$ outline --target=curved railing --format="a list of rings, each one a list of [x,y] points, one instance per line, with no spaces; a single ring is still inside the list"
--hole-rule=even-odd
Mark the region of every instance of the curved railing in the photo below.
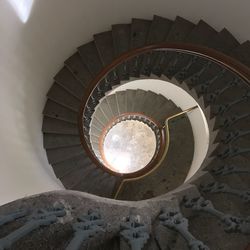
[[[149,53],[160,52],[167,53],[174,52],[187,55],[196,59],[202,59],[206,60],[210,63],[215,63],[224,68],[230,71],[249,84],[250,74],[249,68],[228,56],[225,55],[212,49],[205,48],[205,47],[179,43],[178,44],[166,43],[167,44],[152,45],[132,50],[122,55],[116,59],[109,65],[103,68],[96,76],[91,83],[86,91],[81,103],[78,120],[81,143],[88,155],[97,166],[114,175],[124,178],[125,176],[122,174],[114,172],[106,168],[96,157],[91,149],[89,137],[90,122],[96,106],[101,98],[104,97],[106,92],[110,90],[114,86],[120,83],[119,74],[119,68],[121,65],[137,63],[141,56],[147,55]],[[162,140],[161,150],[159,150],[159,154],[146,166],[145,170],[155,169],[155,166],[161,161],[163,152],[165,151],[165,141]],[[139,176],[132,175],[130,176],[126,176],[126,178],[134,178]],[[139,174],[143,176],[143,171]]]

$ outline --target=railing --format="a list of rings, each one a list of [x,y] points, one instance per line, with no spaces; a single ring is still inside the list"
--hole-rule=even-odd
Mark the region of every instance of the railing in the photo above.
[[[250,74],[249,68],[228,56],[214,50],[200,46],[178,43],[179,44],[166,43],[168,44],[150,45],[145,47],[132,50],[122,55],[116,59],[109,65],[103,68],[103,69],[93,80],[84,95],[79,113],[79,128],[81,143],[88,155],[96,165],[113,175],[119,176],[122,178],[126,177],[123,174],[117,173],[106,168],[95,156],[91,149],[89,137],[89,128],[91,117],[100,99],[105,96],[105,92],[109,90],[114,86],[120,83],[119,74],[119,68],[122,64],[126,65],[131,64],[137,66],[140,58],[148,53],[155,53],[159,52],[166,53],[174,52],[184,54],[201,59],[207,60],[210,63],[214,63],[230,71],[249,84]],[[150,169],[154,169],[156,164],[161,161],[163,150],[160,150],[158,156],[145,168],[146,172]],[[126,176],[129,178],[134,176]]]
[[[144,171],[144,174],[140,174],[139,176],[133,175],[129,177],[124,178],[121,182],[114,196],[114,199],[117,199],[119,194],[120,193],[122,188],[125,183],[141,179],[149,175],[159,168],[162,163],[164,160],[167,154],[170,142],[169,123],[172,120],[178,117],[188,113],[197,108],[198,108],[198,106],[194,106],[190,108],[171,116],[167,118],[166,119],[163,127],[162,128],[162,134],[164,135],[165,141],[165,145],[162,145],[162,154],[161,154],[158,162],[150,169],[146,171]]]

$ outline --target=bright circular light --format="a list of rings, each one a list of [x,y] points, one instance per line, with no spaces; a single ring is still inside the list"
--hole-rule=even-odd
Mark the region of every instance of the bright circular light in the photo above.
[[[145,167],[150,161],[155,154],[156,146],[156,138],[154,133],[152,129],[147,125],[139,121],[127,120],[119,123],[112,127],[108,132],[104,140],[103,151],[104,156],[106,161],[112,170],[121,173],[132,173],[137,171]]]

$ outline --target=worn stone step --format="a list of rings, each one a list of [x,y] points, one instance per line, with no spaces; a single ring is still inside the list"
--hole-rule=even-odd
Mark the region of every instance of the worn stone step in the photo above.
[[[202,20],[199,21],[199,22],[193,29],[186,38],[185,40],[186,42],[196,44],[203,45],[207,46],[210,40],[210,39],[214,39],[215,36],[216,38],[217,32],[217,31],[205,22]]]
[[[113,43],[112,33],[111,31],[107,31],[105,32],[104,32],[97,34],[94,35],[94,39],[96,47],[103,65],[104,66],[108,65],[109,64],[113,61],[115,54]]]
[[[106,98],[103,100],[102,101],[99,107],[105,115],[105,116],[108,120],[108,122],[112,119],[114,115],[113,114],[111,109]]]
[[[130,39],[131,25],[129,24],[115,24],[117,25],[112,25],[112,35],[114,47],[115,55],[117,57],[124,53],[128,51],[130,47]],[[120,80],[128,80],[129,78],[129,63],[127,62],[125,62],[119,66],[117,70],[119,77]]]
[[[118,105],[116,97],[116,95],[110,95],[109,97],[108,95],[106,99],[109,105],[110,109],[111,109],[114,116],[114,117],[119,115]]]
[[[81,83],[77,80],[69,70],[68,68],[64,67],[57,73],[57,74],[54,78],[54,80],[73,95],[79,99],[81,99],[84,93],[84,88]]]
[[[128,51],[130,47],[130,33],[131,25],[129,24],[115,24],[117,25],[112,25],[112,34],[114,47],[115,55],[118,56]]]
[[[102,68],[102,63],[100,58],[96,47],[94,41],[92,41],[79,47],[78,50],[81,56],[81,58],[84,63],[93,76],[100,72],[100,71]]]
[[[91,185],[89,192],[96,195],[109,198],[114,198],[112,197],[114,189],[116,183],[117,177],[111,175],[102,171],[100,171],[100,173],[95,180],[95,184],[94,182],[93,185]]]
[[[147,36],[151,25],[151,21],[150,20],[140,19],[133,18],[132,21],[131,25],[130,42],[130,47],[131,49],[135,48],[142,47],[146,44]]]
[[[82,152],[82,154],[78,155],[64,161],[57,163],[53,164],[53,169],[57,178],[61,179],[63,177],[77,170],[87,168],[87,166],[91,164],[91,160]],[[62,180],[61,180],[63,184],[64,184]]]
[[[133,106],[135,105],[136,101],[135,96],[136,98],[136,90],[128,89],[126,91],[127,107],[127,112],[133,112]]]
[[[46,150],[49,163],[52,164],[60,162],[62,162],[71,158],[75,156],[81,155],[83,153],[83,149],[81,145],[75,145],[77,146],[65,147],[64,148],[48,149]]]
[[[78,114],[70,109],[67,108],[49,99],[47,101],[44,109],[43,112],[44,115],[49,117],[54,118],[72,123],[77,124],[77,118]]]
[[[102,105],[99,105],[97,109],[95,111],[94,115],[102,124],[106,124],[110,121],[109,120],[108,118],[102,110],[100,106]]]
[[[96,166],[95,168],[94,164],[89,164],[85,166],[83,166],[80,168],[70,172],[69,174],[65,175],[61,178],[61,180],[65,188],[68,189],[82,191],[82,192],[86,191],[86,187],[92,183],[92,179],[90,178],[90,174],[94,171],[96,171]],[[80,184],[84,185],[85,188],[79,188],[79,186]]]
[[[233,57],[238,60],[242,63],[249,67],[250,67],[250,60],[249,56],[250,52],[250,41],[247,41],[243,43],[234,49],[233,48],[232,52],[229,54]]]
[[[91,74],[87,68],[82,60],[80,55],[79,52],[76,52],[64,62],[65,64],[73,74],[75,78],[79,80],[84,87],[86,88],[93,78]]]
[[[94,126],[98,129],[102,131],[102,130],[105,126],[106,124],[101,121],[94,116],[92,119],[92,122],[91,127],[93,125]]]
[[[165,41],[168,34],[170,30],[173,23],[173,21],[166,18],[160,16],[154,15],[150,28],[148,33],[147,40],[147,44],[154,44],[159,43]]]
[[[169,42],[183,42],[191,31],[192,31],[195,26],[193,23],[179,16],[177,16],[167,36],[167,39],[165,39]]]
[[[59,103],[60,104],[77,112],[80,106],[80,101],[59,85],[56,83],[54,83],[50,89],[47,94],[47,97],[55,102]]]
[[[118,105],[119,115],[120,115],[127,112],[127,104],[126,95],[126,91],[120,91],[115,93]]]
[[[80,145],[80,140],[79,135],[70,135],[58,134],[54,134],[44,133],[43,138],[43,144],[45,149],[49,149],[63,147],[67,147],[75,145]]]
[[[208,46],[218,51],[220,51],[226,54],[230,54],[233,49],[240,45],[240,44],[234,36],[225,28],[224,28],[213,38],[215,39],[210,39],[207,44],[208,44]]]
[[[42,130],[45,133],[65,134],[76,135],[78,135],[78,128],[76,124],[71,123],[56,119],[48,117],[44,117],[43,121]]]
[[[135,98],[136,102],[133,108],[133,111],[139,113],[141,111],[144,100],[144,99],[146,92],[146,91],[139,89],[137,89],[136,92],[136,96]]]

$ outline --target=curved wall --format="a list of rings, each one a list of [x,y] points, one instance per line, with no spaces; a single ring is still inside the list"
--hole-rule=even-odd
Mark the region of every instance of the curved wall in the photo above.
[[[0,205],[21,197],[41,192],[63,188],[60,183],[55,177],[47,161],[42,145],[42,135],[41,131],[42,117],[42,111],[46,98],[46,93],[51,85],[53,75],[61,67],[64,60],[73,53],[76,47],[90,40],[93,34],[110,29],[110,24],[119,23],[129,23],[132,17],[145,18],[151,18],[155,14],[174,19],[177,14],[195,22],[202,18],[219,30],[225,26],[241,41],[245,40],[250,38],[250,26],[246,25],[250,20],[249,14],[250,2],[245,0],[236,1],[232,0],[211,0],[207,1],[193,0],[166,0],[151,1],[147,0],[108,0],[104,1],[98,0],[64,0],[42,1],[35,0],[30,16],[26,23],[22,23],[7,0],[0,0],[0,110],[1,114],[0,145],[1,172],[0,179]]]

